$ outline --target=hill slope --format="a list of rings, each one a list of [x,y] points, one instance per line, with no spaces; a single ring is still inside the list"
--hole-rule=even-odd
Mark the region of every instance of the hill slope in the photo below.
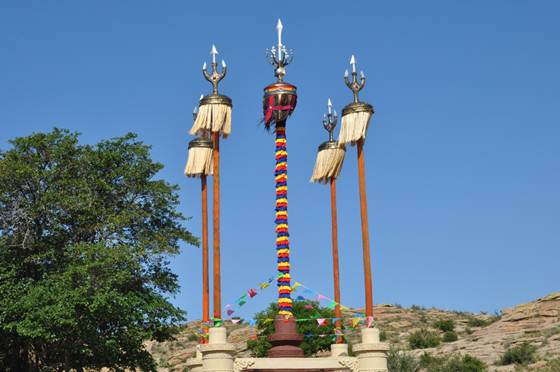
[[[419,307],[403,308],[397,305],[376,305],[374,311],[379,327],[385,340],[402,349],[409,349],[408,335],[420,329],[426,329],[441,336],[445,333],[435,327],[437,321],[452,320],[458,340],[450,342],[441,342],[438,347],[412,350],[412,354],[419,356],[425,352],[435,355],[448,355],[454,353],[469,354],[478,358],[488,365],[491,371],[515,371],[514,365],[494,367],[495,362],[501,357],[507,348],[527,342],[536,347],[538,362],[527,367],[528,370],[543,370],[548,360],[560,357],[560,291],[531,302],[502,310],[501,315],[476,314]],[[197,339],[191,332],[199,327],[200,322],[190,322],[174,341],[162,343],[148,343],[147,348],[162,365],[162,371],[183,371],[186,360],[194,354]],[[245,343],[250,337],[255,335],[256,330],[246,325],[236,325],[226,322],[230,342],[234,343],[240,356],[251,355]],[[358,339],[358,331],[348,337],[349,343],[356,343]]]

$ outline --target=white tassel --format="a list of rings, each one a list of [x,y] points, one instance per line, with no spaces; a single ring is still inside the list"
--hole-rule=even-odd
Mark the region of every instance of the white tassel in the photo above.
[[[190,131],[190,135],[201,135],[205,132],[221,132],[223,137],[225,138],[231,133],[231,106],[215,103],[210,103],[208,104],[200,105],[196,119]]]
[[[202,175],[212,175],[212,148],[206,147],[191,147],[188,151],[188,156],[186,165],[184,173],[186,177],[198,177]]]
[[[342,148],[326,148],[318,152],[316,162],[310,182],[328,183],[331,178],[337,178],[340,173],[345,155],[345,150]]]
[[[342,116],[341,124],[341,128],[339,134],[339,138],[338,142],[342,145],[349,143],[354,144],[360,139],[365,139],[366,133],[372,114],[371,112],[354,112]]]

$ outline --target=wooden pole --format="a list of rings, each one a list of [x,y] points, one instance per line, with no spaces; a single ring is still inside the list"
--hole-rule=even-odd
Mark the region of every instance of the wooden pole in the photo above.
[[[208,216],[207,193],[207,177],[203,173],[201,176],[201,186],[202,218],[202,274],[203,292],[202,317],[203,323],[209,322],[209,263],[208,240]],[[202,336],[201,343],[206,343],[206,338]],[[207,333],[207,327],[203,327],[205,333]]]
[[[219,132],[212,133],[213,151],[213,156],[212,160],[213,164],[213,272],[213,283],[214,313],[214,317],[221,320],[221,282],[220,259],[220,188],[219,165]]]
[[[334,299],[336,303],[335,310],[335,317],[337,318],[341,318],[340,301],[340,287],[338,241],[337,211],[336,196],[336,181],[333,176],[330,180],[330,189],[331,193],[330,197],[331,205],[331,223],[332,245],[333,268],[334,292]],[[339,319],[335,322],[336,329],[341,329],[341,320]],[[336,336],[336,343],[343,343],[343,338],[340,336]]]
[[[360,202],[361,226],[363,249],[364,281],[365,280],[365,310],[367,318],[373,316],[372,280],[371,269],[371,261],[369,235],[366,192],[365,177],[365,164],[363,152],[363,137],[357,141],[358,172],[359,180],[359,194]]]

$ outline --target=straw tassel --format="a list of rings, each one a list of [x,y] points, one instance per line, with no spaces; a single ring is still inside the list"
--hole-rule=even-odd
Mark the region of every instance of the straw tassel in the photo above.
[[[213,171],[212,166],[212,149],[211,144],[208,140],[196,139],[189,143],[189,145],[187,161],[184,173],[186,177],[199,177],[202,175],[212,175]]]
[[[339,138],[338,142],[343,145],[349,143],[353,145],[360,139],[365,139],[366,134],[369,123],[372,116],[372,112],[366,111],[362,111],[358,112],[352,112],[342,116],[341,124],[341,128],[339,134]]]
[[[343,147],[337,146],[338,147],[326,148],[319,150],[312,176],[310,182],[328,183],[331,178],[338,178],[341,170],[345,155],[345,151]]]
[[[231,132],[231,118],[232,106],[220,103],[210,103],[208,104],[200,104],[199,111],[197,117],[190,131],[191,136],[197,134],[199,135],[205,132],[220,132],[225,139]]]

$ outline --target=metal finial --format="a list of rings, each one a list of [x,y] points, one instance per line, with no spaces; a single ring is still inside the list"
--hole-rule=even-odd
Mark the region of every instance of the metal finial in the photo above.
[[[334,141],[333,134],[335,128],[337,124],[338,115],[337,114],[336,110],[333,110],[332,105],[330,98],[329,98],[327,103],[328,113],[323,115],[323,126],[327,131],[329,135],[329,142],[330,142]]]
[[[356,61],[354,55],[352,55],[350,61],[352,68],[352,80],[349,79],[348,70],[345,71],[344,78],[345,83],[348,87],[353,93],[354,97],[354,103],[359,103],[359,98],[358,94],[363,88],[365,84],[365,75],[361,71],[360,81],[358,82],[356,67]]]
[[[271,65],[275,66],[275,75],[277,78],[278,82],[282,82],[285,75],[286,74],[285,67],[291,63],[293,59],[293,50],[289,49],[289,51],[286,47],[282,42],[282,36],[283,26],[281,21],[279,18],[276,28],[277,28],[278,42],[277,46],[273,46],[269,49],[266,50],[266,54],[269,61]]]
[[[203,69],[203,74],[206,80],[212,84],[213,88],[213,95],[218,95],[218,85],[221,80],[226,76],[227,72],[227,67],[224,61],[222,59],[222,71],[220,74],[217,69],[216,55],[218,55],[218,52],[215,46],[216,45],[212,45],[211,51],[210,53],[212,57],[211,69],[211,73],[208,72],[206,62],[204,62]]]

